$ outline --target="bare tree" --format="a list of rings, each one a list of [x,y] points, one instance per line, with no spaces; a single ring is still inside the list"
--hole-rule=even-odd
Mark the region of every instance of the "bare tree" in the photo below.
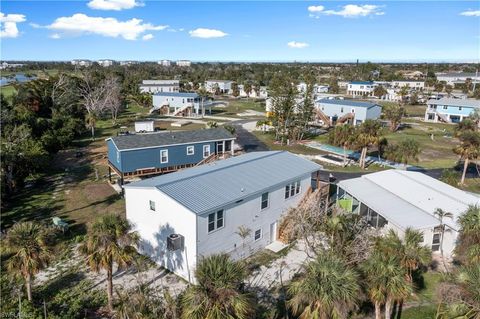
[[[109,78],[105,79],[103,84],[105,87],[105,93],[106,107],[110,110],[112,118],[113,123],[115,124],[118,114],[121,109],[122,104],[121,103],[121,94],[120,90],[121,90],[118,78],[114,77]]]

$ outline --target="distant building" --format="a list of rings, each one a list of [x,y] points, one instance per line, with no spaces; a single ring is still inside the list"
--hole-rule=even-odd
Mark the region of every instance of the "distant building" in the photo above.
[[[24,64],[15,63],[11,63],[3,62],[0,64],[0,69],[2,69],[15,68],[24,66]]]
[[[321,120],[327,125],[335,125],[339,123],[347,123],[353,125],[358,125],[369,119],[379,119],[383,108],[378,104],[369,102],[365,102],[353,100],[337,99],[322,99],[315,102],[315,106],[317,113],[317,119]]]
[[[158,65],[159,64],[163,66],[167,67],[171,66],[172,62],[169,60],[160,60],[162,61],[158,61]]]
[[[369,225],[384,234],[393,229],[401,238],[409,227],[422,233],[423,244],[430,248],[437,255],[441,249],[440,245],[443,240],[443,250],[446,257],[450,257],[454,251],[459,229],[458,218],[468,209],[469,205],[480,205],[480,196],[463,191],[419,172],[399,170],[386,170],[338,182],[336,196],[337,205],[348,211],[363,217]],[[441,221],[435,214],[438,207],[452,214],[453,218],[445,218]],[[446,231],[442,231],[442,222],[446,226]]]
[[[100,66],[104,67],[108,67],[113,65],[114,63],[114,61],[112,60],[98,60],[97,62]]]
[[[156,94],[154,93],[171,92],[179,92],[179,80],[143,80],[139,87],[141,93],[151,93]]]
[[[208,92],[213,93],[215,93],[217,86],[221,94],[231,94],[231,88],[233,81],[227,80],[208,80],[206,81],[205,82],[205,88]]]
[[[82,60],[76,59],[71,61],[71,64],[75,66],[88,67],[92,65],[93,64],[92,61],[88,60]]]
[[[154,133],[122,135],[113,137],[107,139],[109,173],[115,172],[120,178],[122,185],[125,178],[130,178],[150,175],[167,173],[194,166],[213,155],[222,155],[226,153],[233,156],[233,144],[235,137],[223,128],[215,128],[190,131],[175,131]],[[197,191],[192,188],[192,192]]]
[[[427,101],[427,106],[425,114],[425,121],[438,122],[440,121],[448,123],[456,123],[460,122],[465,118],[470,116],[476,109],[480,109],[480,100],[466,99],[441,98],[437,100],[435,99],[431,99]]]
[[[401,80],[391,81],[391,85],[393,88],[397,88],[408,87],[415,90],[422,91],[425,87],[425,82],[423,81],[419,81]]]
[[[277,241],[281,235],[280,224],[283,216],[291,208],[296,207],[309,192],[317,187],[312,180],[322,167],[311,161],[287,152],[271,151],[267,152],[253,152],[169,174],[143,180],[125,185],[126,218],[133,224],[140,237],[139,251],[161,265],[190,282],[195,282],[195,268],[202,257],[220,253],[228,253],[233,260],[245,258]],[[240,226],[251,231],[244,239],[238,235]]]
[[[264,86],[262,86],[258,89],[260,90],[256,90],[255,86],[253,86],[251,91],[249,95],[248,96],[244,89],[244,85],[238,85],[239,95],[241,97],[245,97],[258,98],[265,99],[268,97],[267,88]]]
[[[190,67],[191,65],[191,61],[187,60],[178,60],[177,62],[176,60],[176,65],[180,67]]]
[[[167,107],[168,114],[176,116],[183,116],[200,115],[202,112],[202,103],[204,103],[204,107],[210,104],[206,101],[202,101],[202,98],[196,93],[174,92],[158,92],[153,95],[153,106],[155,110],[159,110],[163,107]]]
[[[314,94],[323,93],[327,93],[329,89],[329,87],[328,85],[324,85],[314,84],[313,91]],[[304,93],[307,89],[307,84],[304,82],[300,82],[297,86],[297,91],[300,93]]]
[[[480,75],[475,74],[477,73],[471,73],[459,72],[457,73],[437,73],[435,74],[437,79],[437,81],[443,81],[452,86],[457,82],[464,82],[468,79],[470,79],[476,81],[480,81]]]
[[[362,97],[373,96],[374,89],[376,85],[374,82],[368,81],[353,81],[348,83],[347,90],[347,94],[357,98],[357,96]]]
[[[123,66],[127,66],[139,64],[139,62],[137,61],[120,61],[120,65]]]

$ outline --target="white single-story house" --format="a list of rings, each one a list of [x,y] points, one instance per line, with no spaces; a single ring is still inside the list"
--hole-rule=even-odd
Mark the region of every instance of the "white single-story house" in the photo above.
[[[456,123],[460,122],[465,118],[470,116],[476,109],[480,109],[480,100],[467,99],[441,98],[439,99],[431,99],[427,101],[427,107],[425,113],[425,121],[436,122]]]
[[[480,74],[476,73],[456,72],[453,72],[449,73],[435,73],[438,82],[446,82],[446,84],[453,85],[457,82],[464,82],[468,79],[470,79],[473,81],[480,81]]]
[[[238,85],[239,95],[241,97],[261,98],[266,99],[268,96],[267,89],[265,86],[261,86],[258,91],[258,95],[256,88],[253,86],[251,91],[249,95],[248,96],[244,89],[244,85]]]
[[[163,60],[156,62],[160,65],[167,67],[171,66],[172,62],[171,60]]]
[[[204,256],[219,253],[228,253],[234,259],[244,258],[277,240],[279,223],[282,216],[289,208],[297,205],[313,185],[311,176],[321,169],[320,165],[288,152],[276,151],[250,153],[125,185],[126,215],[141,237],[140,252],[150,257],[159,264],[191,282],[194,282],[194,271],[198,260]],[[247,236],[243,237],[238,234],[241,227],[248,231]]]
[[[378,104],[369,102],[341,99],[320,99],[315,102],[315,106],[317,113],[322,121],[329,125],[334,125],[338,123],[348,123],[354,125],[358,125],[369,119],[379,119],[383,108]]]
[[[337,182],[337,205],[351,212],[359,214],[367,219],[368,224],[375,228],[385,230],[393,229],[401,236],[408,227],[421,231],[424,239],[423,243],[435,252],[440,251],[441,232],[440,221],[434,213],[438,208],[453,214],[454,218],[446,218],[442,221],[446,226],[447,230],[444,235],[443,245],[444,255],[448,257],[452,255],[454,250],[459,228],[457,221],[459,216],[468,209],[469,205],[480,205],[480,196],[475,194],[463,191],[419,172],[399,170],[387,170]]]
[[[394,88],[397,88],[408,87],[408,88],[416,90],[421,91],[425,88],[425,82],[423,81],[403,80],[396,80],[391,82],[391,86]]]
[[[177,60],[176,62],[176,66],[183,67],[190,67],[192,63],[190,60]]]
[[[226,80],[208,80],[206,81],[205,82],[205,88],[208,92],[213,93],[215,93],[217,86],[221,94],[231,94],[232,92],[231,86],[233,82],[234,81]]]

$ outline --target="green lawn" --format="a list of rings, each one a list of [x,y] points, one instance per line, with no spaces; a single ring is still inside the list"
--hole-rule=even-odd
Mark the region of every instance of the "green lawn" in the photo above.
[[[0,86],[0,93],[4,95],[5,98],[9,99],[16,93],[16,89],[11,85]]]
[[[227,105],[224,107],[212,107],[212,115],[224,116],[231,117],[240,117],[236,114],[244,112],[248,110],[251,110],[259,112],[265,112],[265,101],[261,100],[247,99],[231,99],[227,100],[218,100],[218,102],[224,101]]]
[[[274,138],[274,133],[265,133],[257,131],[251,132],[261,141],[265,143],[271,150],[285,150],[293,153],[300,154],[311,155],[315,155],[326,154],[325,152],[299,144],[288,145],[284,145],[276,144]]]

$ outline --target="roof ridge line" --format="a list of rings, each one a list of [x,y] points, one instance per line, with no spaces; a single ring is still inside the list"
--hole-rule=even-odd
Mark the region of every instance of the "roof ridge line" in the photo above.
[[[200,176],[214,172],[220,171],[220,170],[237,166],[249,163],[260,158],[263,158],[272,156],[275,154],[286,152],[287,151],[264,151],[268,153],[260,157],[253,158],[246,161],[239,162],[228,166],[214,168],[214,169],[194,175],[192,175],[171,181],[158,186],[153,186],[158,189],[159,189],[164,186],[170,185],[178,182],[183,181]],[[199,168],[202,167],[206,167],[204,166],[199,166]],[[235,157],[230,158],[233,159],[237,157]],[[210,164],[215,164],[215,162],[214,162]],[[257,153],[259,152],[254,152]]]

